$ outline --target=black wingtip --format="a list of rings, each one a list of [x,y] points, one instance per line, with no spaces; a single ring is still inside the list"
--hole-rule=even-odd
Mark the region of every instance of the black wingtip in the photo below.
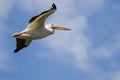
[[[54,2],[52,5],[52,9],[55,9],[56,11],[57,8]]]
[[[14,53],[16,53],[20,50],[16,49],[15,48]]]
[[[20,50],[28,46],[25,45],[21,47],[15,49],[14,52],[15,53],[19,52]]]
[[[20,50],[24,48],[24,47],[20,48],[16,48],[14,51],[14,53],[16,53],[20,51]]]

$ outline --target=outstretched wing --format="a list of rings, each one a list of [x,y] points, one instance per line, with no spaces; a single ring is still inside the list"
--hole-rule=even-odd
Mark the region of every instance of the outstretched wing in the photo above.
[[[34,27],[34,30],[36,28],[37,30],[38,27],[42,27],[44,24],[46,18],[50,15],[55,12],[57,8],[55,4],[53,3],[51,8],[50,9],[45,11],[38,15],[33,17],[29,20],[29,25],[27,28],[31,28]],[[39,26],[29,26],[31,25],[33,24],[35,25],[38,24]],[[37,22],[37,23],[36,24],[36,22]]]
[[[15,48],[14,53],[16,53],[20,50],[26,47],[30,44],[32,40],[28,39],[22,39],[16,38],[16,50]]]

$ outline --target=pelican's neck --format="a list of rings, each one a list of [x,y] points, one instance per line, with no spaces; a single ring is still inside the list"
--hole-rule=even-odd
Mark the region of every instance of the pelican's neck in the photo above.
[[[54,33],[54,29],[50,27],[52,27],[52,24],[46,24],[45,27],[49,32],[50,30],[50,33]]]

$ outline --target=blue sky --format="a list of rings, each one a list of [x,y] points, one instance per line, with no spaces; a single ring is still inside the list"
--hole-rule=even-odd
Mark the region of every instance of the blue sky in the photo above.
[[[119,62],[120,58],[120,30],[120,0],[63,0],[65,1],[58,0],[44,0],[46,1],[40,0],[0,0],[0,11],[1,9],[0,16],[0,53],[0,80],[120,80],[120,66]],[[57,11],[46,20],[46,23],[51,23],[67,27],[71,27],[72,31],[56,31],[55,34],[43,39],[34,41],[26,48],[22,50],[16,54],[13,53],[16,44],[15,39],[10,36],[15,32],[18,32],[24,29],[28,23],[28,21],[31,17],[36,15],[50,8],[53,2],[57,5]]]

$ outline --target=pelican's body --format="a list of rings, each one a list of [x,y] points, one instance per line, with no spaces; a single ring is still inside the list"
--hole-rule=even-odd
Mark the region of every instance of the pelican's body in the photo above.
[[[33,31],[28,31],[28,38],[34,40],[43,38],[49,36],[51,34],[53,34],[54,30],[49,31],[49,29],[43,28]],[[24,34],[23,35],[24,37]],[[21,37],[22,37],[22,36],[21,35]],[[25,36],[25,38],[26,38],[26,37]]]
[[[35,30],[29,30],[29,28],[27,28],[23,31],[22,30],[23,33],[26,32],[25,34],[20,34],[22,35],[18,36],[18,38],[25,39],[30,39],[34,40],[43,38],[48,36],[49,35],[53,34],[54,32],[54,30],[48,26],[51,26],[53,24],[46,24],[45,26],[39,29]],[[29,25],[27,26],[29,27]]]
[[[50,15],[56,11],[56,9],[57,9],[55,4],[53,2],[52,8],[46,11],[45,11],[38,15],[31,18],[28,25],[25,29],[25,30],[22,31],[18,33],[14,33],[12,36],[16,38],[17,45],[16,46],[16,50],[15,48],[14,53],[18,52],[20,50],[25,47],[26,47],[30,44],[32,40],[40,39],[48,36],[54,33],[54,30],[71,30],[68,28],[56,26],[52,24],[48,24],[44,25],[45,19]]]

